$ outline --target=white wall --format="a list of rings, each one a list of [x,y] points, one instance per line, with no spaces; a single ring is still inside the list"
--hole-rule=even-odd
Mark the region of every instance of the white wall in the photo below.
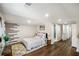
[[[13,41],[15,39],[21,39],[31,37],[35,36],[35,35],[37,31],[37,27],[36,26],[26,25],[20,25],[16,26],[16,24],[13,28],[13,26],[9,28],[10,32],[8,30],[8,34],[11,35],[10,38],[12,39],[13,37]],[[12,32],[10,31],[13,30]],[[6,25],[7,25],[7,24],[6,23]],[[12,36],[12,35],[13,35],[14,36]]]
[[[41,25],[37,26],[37,31],[39,32],[43,32],[48,33],[48,40],[52,39],[51,35],[52,37],[52,32],[51,34],[52,30],[52,23],[48,23],[44,24],[45,26],[45,30],[40,30],[39,27]]]
[[[20,38],[24,38],[24,37],[33,37],[37,31],[37,27],[35,25],[30,25],[30,24],[23,24],[23,22],[26,22],[27,23],[27,19],[24,18],[19,16],[15,16],[15,15],[4,14],[5,20],[6,20],[6,22],[11,23],[12,20],[15,20],[13,21],[14,24],[17,24],[21,26],[17,26],[17,28],[11,28],[15,30],[18,30],[17,35],[15,36],[14,37],[20,37]],[[9,33],[9,34],[16,34],[16,33]],[[19,23],[19,22],[21,22]],[[9,21],[10,20],[10,21]],[[20,24],[21,23],[21,24]],[[13,38],[13,37],[12,37]]]
[[[37,31],[37,30],[36,26],[31,26],[25,25],[21,25],[17,27],[17,31],[18,30],[20,31],[17,33],[17,37],[18,36],[22,38],[27,37],[33,37]]]

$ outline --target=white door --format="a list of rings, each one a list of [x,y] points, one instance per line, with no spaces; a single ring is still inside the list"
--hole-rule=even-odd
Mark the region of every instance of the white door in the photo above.
[[[72,24],[72,45],[73,47],[77,47],[77,24]]]
[[[61,25],[57,24],[56,25],[56,41],[62,40],[61,39]]]

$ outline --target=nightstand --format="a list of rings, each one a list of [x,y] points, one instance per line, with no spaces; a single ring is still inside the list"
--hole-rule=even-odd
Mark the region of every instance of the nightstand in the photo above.
[[[51,45],[51,40],[47,40],[47,45]]]

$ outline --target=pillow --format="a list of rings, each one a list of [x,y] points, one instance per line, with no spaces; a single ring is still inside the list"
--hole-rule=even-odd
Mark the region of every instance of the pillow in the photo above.
[[[42,37],[40,38],[45,38],[46,36],[46,34],[41,32],[40,32],[36,34],[38,35],[36,36]]]
[[[43,32],[42,38],[46,38],[46,34],[44,33]]]
[[[38,34],[37,32],[37,36],[42,37],[43,33],[39,32]]]

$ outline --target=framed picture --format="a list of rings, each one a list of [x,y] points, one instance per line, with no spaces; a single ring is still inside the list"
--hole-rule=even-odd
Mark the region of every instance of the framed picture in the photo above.
[[[44,25],[40,25],[40,30],[45,30],[45,26]]]

